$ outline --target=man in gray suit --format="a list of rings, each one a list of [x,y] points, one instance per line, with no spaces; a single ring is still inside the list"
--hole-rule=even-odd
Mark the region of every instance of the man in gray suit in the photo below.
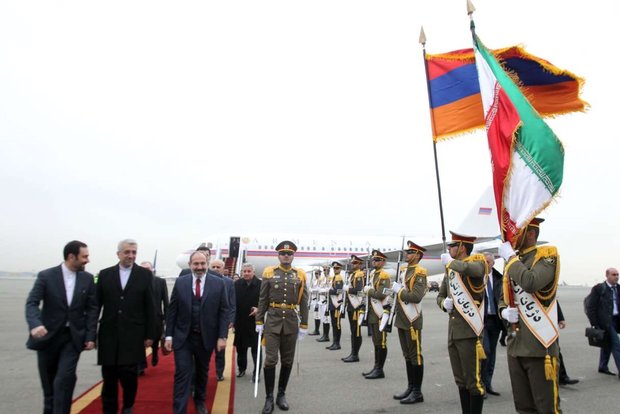
[[[44,397],[44,414],[69,414],[76,380],[76,370],[81,350],[93,350],[95,345],[98,311],[95,286],[93,275],[84,271],[85,266],[89,261],[89,254],[87,245],[79,241],[71,241],[64,248],[64,262],[60,265],[40,272],[26,302],[26,318],[30,332],[26,347],[37,351],[38,366]],[[43,306],[39,307],[42,300]]]
[[[194,402],[197,414],[206,414],[206,391],[209,362],[214,349],[219,351],[225,350],[230,312],[226,289],[223,280],[207,272],[207,257],[201,252],[196,251],[190,257],[189,265],[192,273],[179,277],[176,281],[171,295],[166,323],[166,333],[164,347],[168,352],[174,350],[175,366],[173,401],[173,413],[178,414],[186,414],[189,400],[193,373]]]

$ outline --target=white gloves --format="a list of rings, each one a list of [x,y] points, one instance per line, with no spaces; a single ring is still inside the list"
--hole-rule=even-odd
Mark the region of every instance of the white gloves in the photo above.
[[[303,340],[307,333],[307,329],[301,328],[299,328],[298,333],[298,340]]]
[[[453,312],[451,311],[455,308],[454,307],[453,299],[448,297],[449,298],[444,299],[443,305],[444,309],[448,312]]]
[[[256,332],[260,335],[262,334],[264,327],[265,326],[261,324],[259,325],[257,324],[255,328]]]
[[[342,290],[344,291],[342,292],[348,293],[349,289],[350,289],[350,285],[348,284],[344,284]]]
[[[499,254],[507,263],[510,258],[511,257],[516,255],[515,251],[514,251],[510,242],[507,241],[500,245],[501,246],[497,249]]]
[[[519,318],[518,308],[507,307],[501,311],[501,314],[502,318],[510,323],[517,323]]]
[[[365,294],[367,294],[370,289],[372,289],[372,286],[370,285],[366,285],[365,287],[364,285],[363,292]]]
[[[389,313],[386,313],[384,312],[381,319],[379,328],[381,332],[382,331],[383,331],[387,324],[389,319]]]
[[[392,286],[392,290],[396,295],[403,287],[403,285],[398,282],[394,282]]]
[[[440,257],[441,257],[441,261],[442,265],[446,266],[449,265],[452,260],[453,260],[449,253],[442,253]]]
[[[365,312],[361,311],[358,315],[358,326],[362,326],[362,324],[364,320],[365,316]]]

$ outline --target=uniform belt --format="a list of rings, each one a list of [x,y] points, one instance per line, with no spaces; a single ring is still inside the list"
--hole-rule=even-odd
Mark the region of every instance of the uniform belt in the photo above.
[[[279,303],[271,302],[269,305],[269,306],[275,308],[288,309],[295,310],[297,305],[284,303]]]

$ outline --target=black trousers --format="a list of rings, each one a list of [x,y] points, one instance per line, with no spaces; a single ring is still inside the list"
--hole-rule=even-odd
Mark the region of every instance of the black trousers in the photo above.
[[[248,338],[236,338],[237,365],[239,371],[247,371],[247,351],[249,347],[251,350],[251,354],[255,370],[257,366],[257,358],[258,342],[257,335],[253,336],[249,336]],[[260,365],[258,365],[258,366],[260,370]]]
[[[206,401],[206,392],[209,364],[213,349],[205,349],[200,334],[191,333],[188,337],[183,345],[179,348],[174,350],[175,367],[173,399],[173,413],[178,414],[183,414],[187,412],[187,406],[193,387],[193,396],[195,404],[204,405]]]
[[[129,408],[134,406],[138,385],[138,364],[131,365],[106,365],[102,366],[103,385],[101,394],[103,409],[103,414],[118,414],[118,385],[119,381],[123,391],[123,408]]]
[[[76,350],[72,342],[69,328],[65,328],[51,340],[50,344],[45,350],[37,351],[38,366],[44,397],[44,414],[69,414],[71,409],[71,405],[73,393],[77,379],[76,370],[81,350]]]

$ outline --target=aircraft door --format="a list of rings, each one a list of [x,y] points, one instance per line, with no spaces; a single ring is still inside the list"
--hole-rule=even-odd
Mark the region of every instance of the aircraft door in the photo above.
[[[240,244],[240,237],[232,237],[230,238],[229,249],[229,253],[228,257],[234,258],[238,258],[239,254]]]

